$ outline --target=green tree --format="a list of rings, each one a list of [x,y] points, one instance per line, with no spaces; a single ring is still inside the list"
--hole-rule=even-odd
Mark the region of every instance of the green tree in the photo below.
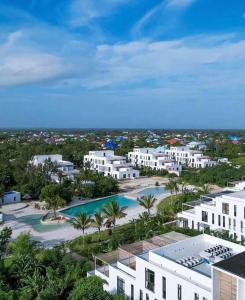
[[[109,224],[113,224],[114,229],[116,225],[116,220],[122,218],[126,216],[126,213],[124,212],[127,207],[120,207],[120,206],[117,201],[113,201],[103,207],[102,210],[107,220],[106,223]]]
[[[91,277],[84,278],[78,281],[75,286],[69,298],[69,300],[111,300],[114,298],[109,293],[103,290],[103,287],[104,281],[98,277],[94,276],[89,276]]]
[[[138,199],[139,204],[147,210],[148,214],[149,216],[150,214],[150,210],[153,208],[156,201],[156,197],[155,199],[153,195],[148,195],[144,196]]]
[[[171,180],[166,184],[166,186],[165,187],[167,191],[170,191],[171,195],[171,201],[173,201],[173,194],[175,190],[175,181]]]
[[[54,217],[56,220],[57,214],[57,209],[65,205],[65,203],[66,203],[64,199],[63,199],[58,195],[57,195],[50,198],[45,198],[44,201],[46,202],[47,206],[48,209],[52,209],[53,211]]]
[[[92,226],[96,227],[98,229],[99,235],[99,240],[101,240],[101,227],[103,226],[104,222],[104,218],[101,213],[102,212],[98,212],[94,214],[94,217],[92,221]]]
[[[73,222],[74,229],[75,228],[81,230],[82,230],[83,236],[83,246],[84,244],[84,235],[85,229],[89,228],[91,224],[91,217],[86,214],[87,213],[81,212],[82,213],[78,214]]]

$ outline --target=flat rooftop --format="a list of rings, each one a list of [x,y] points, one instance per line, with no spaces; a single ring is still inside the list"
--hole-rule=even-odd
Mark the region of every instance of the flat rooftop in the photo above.
[[[175,243],[156,249],[151,251],[161,256],[166,258],[192,270],[202,274],[206,276],[211,277],[211,266],[217,262],[226,260],[226,257],[235,255],[241,252],[242,246],[228,242],[218,238],[204,234],[184,240],[179,241]]]
[[[245,280],[245,251],[243,252],[238,254],[226,260],[214,264],[214,266],[238,276],[244,278]]]
[[[242,191],[234,192],[228,195],[229,197],[242,199],[245,200],[245,190]]]

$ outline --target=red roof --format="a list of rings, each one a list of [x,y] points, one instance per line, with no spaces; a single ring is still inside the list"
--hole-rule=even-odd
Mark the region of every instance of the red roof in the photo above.
[[[173,145],[179,142],[179,140],[175,138],[171,138],[173,139],[166,140],[166,142],[172,145]]]

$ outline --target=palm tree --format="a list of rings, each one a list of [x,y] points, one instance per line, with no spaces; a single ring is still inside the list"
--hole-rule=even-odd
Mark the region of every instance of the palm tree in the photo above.
[[[145,208],[147,210],[148,214],[149,215],[150,215],[150,211],[152,207],[153,208],[156,201],[156,197],[155,199],[153,195],[148,195],[144,196],[138,199],[139,204]]]
[[[91,224],[91,217],[85,213],[83,212],[81,212],[81,213],[77,215],[77,216],[73,222],[74,229],[75,228],[81,230],[82,230],[83,236],[83,247],[84,245],[84,235],[85,229],[89,227]]]
[[[57,214],[56,212],[58,208],[64,206],[65,204],[65,200],[59,196],[58,195],[54,197],[48,197],[43,200],[46,202],[48,209],[52,209],[54,214],[54,218],[56,218]]]
[[[170,180],[166,185],[166,187],[165,185],[166,190],[170,191],[171,195],[171,203],[173,199],[173,193],[175,189],[175,184],[173,180]]]
[[[211,188],[208,184],[204,184],[201,188],[201,189],[198,190],[202,193],[200,194],[209,194],[211,190]]]
[[[114,229],[116,225],[116,219],[118,219],[122,218],[126,216],[126,212],[125,214],[124,211],[127,207],[120,207],[118,203],[119,202],[113,201],[103,207],[102,211],[104,214],[107,220],[106,223],[113,224]]]
[[[104,222],[104,218],[101,213],[102,212],[98,212],[94,214],[94,219],[93,217],[92,225],[98,229],[99,235],[99,241],[101,241],[101,227],[102,227]]]

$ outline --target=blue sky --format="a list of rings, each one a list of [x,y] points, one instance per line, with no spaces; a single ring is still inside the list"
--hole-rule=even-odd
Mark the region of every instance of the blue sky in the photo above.
[[[0,0],[0,127],[104,127],[201,128],[245,128],[245,2],[241,0],[232,1],[224,0],[61,0]]]

